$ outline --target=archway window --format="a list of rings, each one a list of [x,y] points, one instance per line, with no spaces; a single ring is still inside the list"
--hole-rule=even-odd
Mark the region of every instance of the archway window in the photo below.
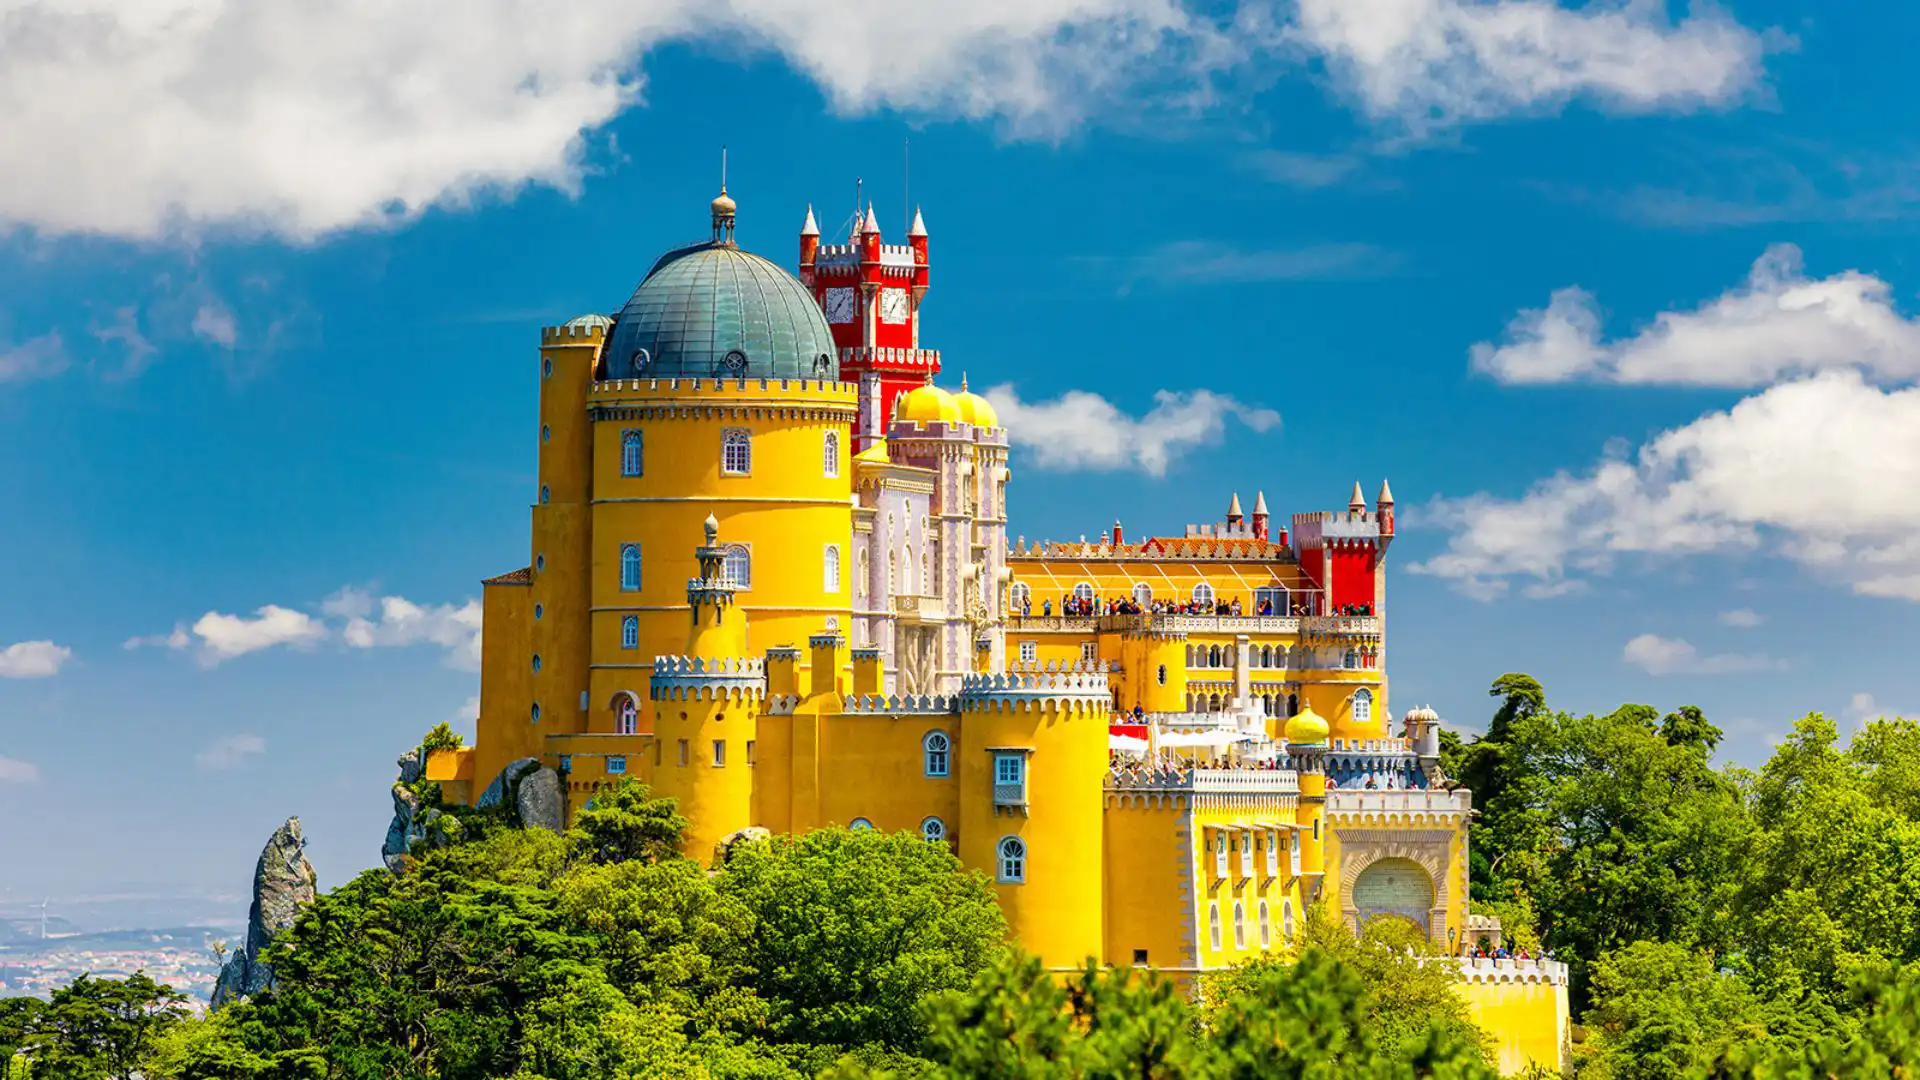
[[[870,831],[874,828],[870,820],[863,817],[855,817],[850,824],[849,828],[854,831]]]
[[[1024,883],[1025,865],[1027,851],[1023,841],[1017,837],[1008,836],[1002,839],[997,848],[998,855],[997,880],[1003,883]]]
[[[634,650],[638,648],[638,617],[633,615],[623,616],[621,623],[621,649],[626,650]]]
[[[1300,710],[1298,697],[1297,693],[1291,693],[1287,696],[1286,703],[1286,715],[1290,718],[1298,714]]]
[[[945,824],[941,818],[936,816],[926,818],[921,824],[921,834],[928,843],[941,843],[947,839],[947,832]]]
[[[1209,696],[1209,711],[1218,712],[1222,710],[1223,704],[1221,694],[1216,693]]]
[[[1216,951],[1220,950],[1222,946],[1222,933],[1220,909],[1218,903],[1214,902],[1209,905],[1209,937],[1211,948]]]
[[[1235,901],[1233,909],[1234,931],[1234,944],[1236,949],[1244,949],[1246,945],[1246,932],[1244,906],[1241,902]]]
[[[1218,668],[1223,666],[1223,653],[1220,647],[1216,645],[1211,647],[1209,651],[1209,661],[1208,666],[1214,668]]]
[[[734,589],[750,589],[752,582],[752,568],[751,551],[748,546],[737,544],[729,547],[723,563],[723,570],[727,581]]]
[[[1152,602],[1152,587],[1148,584],[1143,582],[1135,585],[1132,591],[1132,597],[1135,604],[1143,608],[1150,606]]]
[[[1263,951],[1271,948],[1271,929],[1270,908],[1268,902],[1264,899],[1259,902],[1258,911],[1260,946]]]
[[[1214,592],[1210,585],[1203,582],[1195,586],[1192,592],[1192,599],[1194,603],[1211,608],[1214,603]]]
[[[638,591],[641,587],[642,581],[641,546],[637,544],[626,544],[621,546],[620,557],[620,586],[622,591]]]
[[[839,545],[835,544],[827,544],[823,551],[823,590],[829,593],[838,593],[840,589],[841,566]]]
[[[1283,936],[1285,940],[1290,941],[1295,937],[1295,923],[1290,900],[1283,900]]]
[[[1076,599],[1083,602],[1090,602],[1094,599],[1095,593],[1094,587],[1091,583],[1082,581],[1073,587],[1073,594]]]
[[[634,735],[637,731],[638,706],[632,696],[623,694],[620,698],[616,710],[615,733],[621,735]]]
[[[641,430],[629,429],[622,433],[622,475],[628,477],[637,477],[643,475],[644,460],[643,455],[643,436]]]
[[[1368,689],[1361,688],[1354,693],[1352,699],[1352,718],[1355,725],[1371,723],[1372,695]]]
[[[840,473],[840,445],[837,431],[830,431],[825,434],[823,450],[823,473],[825,477],[832,478],[838,477]]]
[[[927,734],[923,740],[924,762],[924,772],[926,776],[934,778],[947,777],[950,772],[950,757],[951,745],[949,737],[943,732],[935,731]]]
[[[744,429],[733,428],[723,431],[722,464],[722,473],[728,475],[748,475],[751,471],[751,433]]]
[[[1030,603],[1030,588],[1025,582],[1014,582],[1009,588],[1009,606],[1011,611],[1024,613]]]
[[[1344,667],[1347,669],[1355,669],[1358,665],[1358,652],[1350,647],[1344,654]]]

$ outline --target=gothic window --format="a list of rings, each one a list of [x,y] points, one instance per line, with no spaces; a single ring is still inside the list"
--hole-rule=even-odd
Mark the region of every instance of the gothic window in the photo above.
[[[634,650],[638,648],[638,617],[633,615],[623,616],[621,623],[621,649],[626,650]]]
[[[869,568],[869,557],[867,549],[863,547],[857,552],[856,561],[856,570],[855,587],[863,596],[868,586]]]
[[[1209,937],[1211,948],[1217,951],[1222,947],[1221,930],[1221,917],[1218,903],[1214,902],[1209,905]]]
[[[1295,925],[1293,913],[1291,907],[1290,900],[1283,900],[1283,937],[1290,942],[1295,937]]]
[[[747,429],[730,428],[723,431],[722,474],[727,475],[748,475],[751,471],[751,435]]]
[[[1271,948],[1271,927],[1270,910],[1268,902],[1264,899],[1259,902],[1258,911],[1260,946],[1263,951]]]
[[[1246,934],[1244,904],[1236,900],[1233,911],[1235,949],[1244,949],[1246,945]]]
[[[824,546],[823,561],[823,590],[829,593],[838,593],[840,589],[841,566],[840,561],[840,550],[838,544],[829,544]]]
[[[632,696],[622,694],[616,710],[615,733],[621,735],[634,735],[637,731],[637,721],[638,707]]]
[[[1009,607],[1012,612],[1024,612],[1030,601],[1030,590],[1027,584],[1023,582],[1015,582],[1010,586],[1009,595]]]
[[[1194,587],[1192,594],[1192,599],[1194,603],[1211,609],[1215,602],[1213,590],[1209,584],[1202,582]]]
[[[1152,589],[1150,585],[1144,582],[1135,585],[1132,591],[1132,597],[1135,604],[1144,608],[1149,606],[1152,601]]]
[[[1353,722],[1357,725],[1371,723],[1372,695],[1369,690],[1362,688],[1353,693],[1351,710]]]
[[[743,590],[751,588],[752,582],[751,550],[747,545],[736,544],[730,546],[723,560],[723,572],[727,581],[733,588]]]
[[[1223,667],[1223,653],[1218,645],[1210,647],[1208,655],[1208,667],[1215,668]]]
[[[637,477],[643,475],[643,437],[641,431],[634,429],[624,430],[622,437],[622,475],[628,477]]]
[[[1076,599],[1082,602],[1090,602],[1094,599],[1095,593],[1094,587],[1091,583],[1082,581],[1073,587],[1073,594]]]
[[[1344,654],[1344,667],[1348,669],[1353,669],[1358,666],[1357,655],[1357,651],[1349,647]]]
[[[935,816],[926,818],[921,824],[921,832],[923,839],[929,843],[940,843],[946,840],[946,826],[941,818]]]
[[[823,459],[823,473],[826,478],[837,478],[840,473],[840,444],[837,431],[828,431],[824,436]]]
[[[641,546],[637,544],[626,544],[621,546],[620,557],[620,586],[622,591],[638,591],[641,587]]]
[[[857,831],[871,831],[874,827],[869,819],[862,817],[855,817],[849,826],[850,830]]]
[[[1287,695],[1286,702],[1286,715],[1290,718],[1298,714],[1300,710],[1297,693]]]
[[[997,847],[998,857],[997,880],[1002,883],[1025,883],[1025,863],[1027,852],[1023,841],[1017,837],[1009,836],[1002,839]]]
[[[924,775],[933,778],[948,777],[950,768],[950,739],[944,732],[936,731],[927,734],[923,739],[924,761]]]

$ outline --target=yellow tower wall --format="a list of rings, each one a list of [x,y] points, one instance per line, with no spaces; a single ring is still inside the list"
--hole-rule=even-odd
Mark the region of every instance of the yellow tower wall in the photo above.
[[[996,880],[995,891],[1012,930],[1023,946],[1053,966],[1072,966],[1104,954],[1104,904],[1100,889],[1104,880],[1103,789],[1108,766],[1108,701],[1049,697],[1037,690],[1031,697],[993,696],[966,700],[955,757],[960,791],[960,855],[965,864],[983,869]],[[992,749],[1027,750],[1027,810],[995,806]],[[1027,845],[1024,883],[997,882],[997,847],[1005,836],[1019,836]]]
[[[532,620],[531,651],[517,660],[530,669],[537,655],[541,668],[532,675],[532,703],[540,708],[538,727],[542,734],[585,731],[586,714],[579,699],[588,688],[591,531],[589,508],[592,499],[591,434],[585,405],[603,336],[601,328],[558,327],[545,330],[542,337],[539,415],[538,492],[533,510],[531,599],[539,614]]]
[[[490,584],[483,587],[480,702],[472,759],[476,796],[511,761],[542,753],[542,728],[529,720],[533,680],[526,658],[531,655],[531,590],[529,584]]]
[[[1463,962],[1462,980],[1456,988],[1467,1003],[1471,1020],[1494,1040],[1497,1066],[1504,1075],[1518,1074],[1535,1063],[1557,1074],[1565,1067],[1570,1043],[1570,1008],[1564,970],[1556,977],[1529,972],[1525,968],[1539,968],[1539,962],[1481,960]],[[1495,963],[1507,965],[1506,970],[1494,970]]]
[[[1223,967],[1287,948],[1287,914],[1292,913],[1295,933],[1303,924],[1300,897],[1289,851],[1277,850],[1273,872],[1269,873],[1264,846],[1266,827],[1289,838],[1283,843],[1298,843],[1294,828],[1299,807],[1296,795],[1291,794],[1202,796],[1193,815],[1188,845],[1195,900],[1181,911],[1195,929],[1198,965],[1207,968]],[[1227,874],[1220,875],[1217,847],[1225,845]],[[1219,918],[1219,943],[1215,946],[1212,929],[1215,910]],[[1262,826],[1261,835],[1247,836],[1244,825]],[[1241,932],[1236,934],[1235,905],[1241,913]],[[1239,844],[1251,846],[1244,859]]]
[[[758,761],[758,721],[763,700],[760,690],[720,685],[705,686],[697,674],[685,680],[688,685],[665,688],[654,702],[655,724],[665,760],[654,772],[654,793],[678,799],[680,811],[690,822],[683,851],[702,862],[709,859],[719,839],[755,823],[754,778],[756,766],[748,765],[749,753]]]
[[[826,719],[823,726],[821,774],[838,779],[821,790],[823,824],[846,826],[863,817],[878,830],[919,832],[926,817],[938,816],[947,828],[950,842],[959,838],[959,782],[954,764],[959,737],[957,718],[950,713],[911,714],[850,712]],[[948,776],[927,777],[922,740],[934,730],[946,733],[950,740]]]
[[[1178,968],[1194,967],[1198,960],[1191,914],[1194,908],[1190,811],[1171,797],[1128,794],[1108,796],[1105,817],[1107,856],[1105,862],[1105,959],[1106,963]]]

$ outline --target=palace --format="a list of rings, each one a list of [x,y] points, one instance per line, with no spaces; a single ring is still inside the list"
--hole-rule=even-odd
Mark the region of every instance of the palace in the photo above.
[[[679,800],[697,858],[755,827],[785,833],[832,825],[916,832],[988,875],[1018,942],[1058,968],[1094,958],[1188,975],[1286,947],[1314,903],[1358,926],[1371,918],[1403,918],[1451,950],[1487,928],[1467,915],[1469,796],[1441,774],[1436,713],[1415,708],[1391,731],[1386,673],[1386,554],[1394,536],[1393,495],[1384,483],[1370,506],[1357,483],[1345,508],[1273,518],[1261,493],[1247,514],[1235,494],[1223,521],[1130,540],[1118,521],[1094,540],[1036,543],[1008,536],[1009,436],[987,399],[937,386],[941,355],[921,345],[921,311],[929,286],[928,233],[917,211],[904,244],[885,244],[870,206],[844,244],[823,244],[811,209],[799,238],[797,275],[736,245],[735,202],[724,192],[711,203],[711,240],[664,253],[621,309],[543,330],[539,360],[538,481],[528,566],[485,581],[481,704],[474,746],[432,754],[426,772],[451,798],[473,803],[509,768],[552,770],[571,812],[625,776]],[[1565,968],[1552,960],[1466,960],[1461,990],[1499,1045],[1503,1069],[1562,1064],[1568,1032]]]

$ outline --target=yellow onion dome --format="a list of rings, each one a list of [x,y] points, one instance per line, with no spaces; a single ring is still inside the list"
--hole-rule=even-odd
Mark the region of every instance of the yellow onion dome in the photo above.
[[[905,394],[898,404],[894,415],[895,419],[923,423],[942,422],[951,424],[961,422],[961,408],[953,395],[929,382]]]
[[[992,405],[984,398],[968,391],[965,377],[963,376],[961,391],[955,398],[963,422],[985,428],[996,428],[1000,426],[997,414]]]
[[[1330,727],[1327,721],[1308,707],[1286,721],[1284,732],[1287,742],[1291,744],[1319,744],[1327,742],[1330,732]]]

